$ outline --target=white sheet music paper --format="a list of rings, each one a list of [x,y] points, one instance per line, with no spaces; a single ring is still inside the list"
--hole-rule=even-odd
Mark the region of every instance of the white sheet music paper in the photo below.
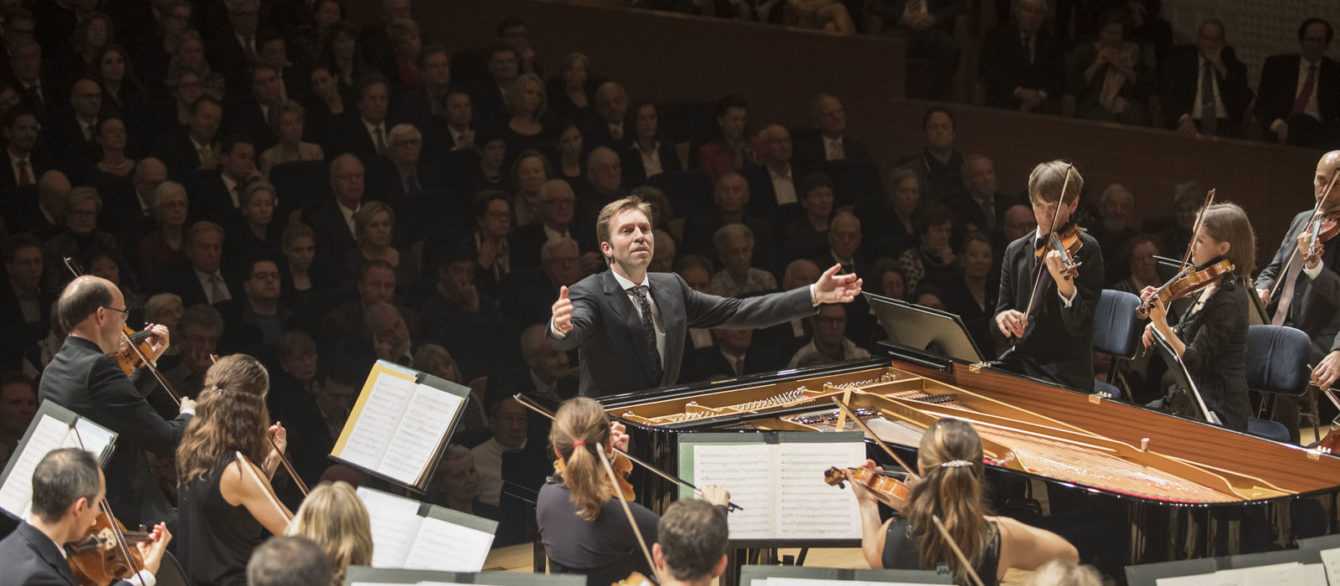
[[[422,521],[412,547],[404,563],[404,568],[462,572],[477,572],[482,570],[494,537],[492,534],[453,524],[427,516]]]
[[[768,444],[694,444],[693,464],[694,484],[700,487],[714,485],[724,487],[730,492],[731,498],[743,510],[733,511],[728,517],[730,539],[764,539],[775,536],[773,489],[776,467],[772,465],[772,450]]]
[[[1255,586],[1266,584],[1273,586],[1326,586],[1325,571],[1321,564],[1304,565],[1298,562],[1287,563],[1220,571],[1208,574],[1156,579],[1156,586]]]
[[[423,474],[430,466],[430,461],[438,447],[437,440],[445,435],[463,401],[459,396],[417,383],[411,383],[412,394],[408,401],[398,428],[390,438],[379,466],[372,468],[406,484],[416,485]],[[358,438],[351,435],[349,443],[353,444]]]
[[[864,443],[783,443],[777,446],[781,454],[778,470],[778,537],[789,539],[861,539],[861,527],[858,507],[854,494],[849,488],[844,490],[824,483],[824,472],[831,467],[854,467],[862,465],[866,456]]]
[[[1331,584],[1340,585],[1340,548],[1332,549],[1320,551],[1320,556],[1326,572],[1328,580]]]
[[[424,518],[418,516],[419,505],[416,501],[361,487],[356,492],[368,510],[374,547],[373,552],[372,566],[378,568],[402,568],[412,546],[420,524]]]
[[[388,445],[393,437],[402,416],[414,393],[416,382],[388,374],[381,374],[374,384],[340,456],[344,460],[370,470],[380,470]]]
[[[0,507],[21,519],[27,518],[31,502],[31,480],[36,466],[50,451],[64,447],[67,439],[72,436],[68,424],[53,417],[44,415],[37,424],[23,451],[16,455],[18,459],[0,492]]]
[[[878,582],[835,580],[804,578],[785,578],[771,577],[765,580],[766,585],[761,585],[762,580],[754,580],[751,586],[919,586],[914,583],[892,582]]]

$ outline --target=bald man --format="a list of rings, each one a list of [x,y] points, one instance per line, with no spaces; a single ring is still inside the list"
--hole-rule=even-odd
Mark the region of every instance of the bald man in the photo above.
[[[793,155],[794,147],[791,135],[784,125],[773,123],[760,130],[757,153],[760,165],[747,167],[746,176],[751,190],[750,205],[750,214],[759,217],[767,217],[779,208],[795,211],[799,202],[797,187],[800,178],[795,176],[791,162]]]
[[[115,284],[99,277],[84,276],[71,281],[64,289],[57,303],[56,318],[70,331],[64,343],[42,373],[38,399],[52,401],[118,433],[116,448],[106,469],[107,499],[115,515],[130,527],[171,521],[176,514],[160,488],[146,457],[149,450],[160,458],[173,458],[182,434],[194,411],[194,401],[180,397],[179,416],[167,421],[151,406],[132,381],[149,376],[144,368],[138,368],[128,378],[112,356],[122,348],[122,331],[128,312],[124,296]],[[170,345],[169,330],[163,325],[150,325],[147,358],[154,362]],[[155,384],[153,393],[165,392]]]
[[[1328,352],[1340,349],[1335,340],[1340,330],[1340,275],[1336,271],[1340,264],[1340,240],[1335,239],[1317,246],[1312,246],[1309,222],[1314,210],[1310,208],[1297,213],[1272,260],[1262,269],[1255,282],[1255,288],[1266,306],[1267,317],[1273,324],[1291,326],[1306,332],[1313,342],[1309,364],[1315,364]],[[1340,209],[1340,189],[1335,189],[1327,196],[1327,189],[1340,166],[1340,151],[1329,151],[1318,160],[1313,179],[1314,205],[1321,205],[1323,213]],[[1294,441],[1298,440],[1296,401],[1291,398],[1277,402],[1276,418],[1289,427]],[[1265,240],[1269,235],[1260,235],[1259,239]]]

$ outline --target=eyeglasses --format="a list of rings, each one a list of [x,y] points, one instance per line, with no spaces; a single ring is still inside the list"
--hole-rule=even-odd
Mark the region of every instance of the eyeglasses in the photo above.
[[[115,311],[122,314],[128,315],[128,308],[119,308],[103,305],[105,306],[100,306],[104,309]]]

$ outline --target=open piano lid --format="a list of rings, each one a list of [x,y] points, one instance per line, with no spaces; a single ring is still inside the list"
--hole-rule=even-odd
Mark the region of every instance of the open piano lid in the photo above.
[[[922,362],[943,365],[949,360],[971,364],[982,363],[982,354],[960,317],[955,314],[867,292],[863,292],[888,339],[881,343],[898,353]]]

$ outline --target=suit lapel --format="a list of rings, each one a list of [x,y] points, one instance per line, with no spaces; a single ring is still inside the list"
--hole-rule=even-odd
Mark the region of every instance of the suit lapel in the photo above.
[[[53,541],[34,527],[25,521],[20,523],[18,530],[36,555],[55,570],[68,584],[74,584],[68,560],[62,555]]]
[[[649,280],[652,284],[652,295],[658,309],[663,330],[665,334],[665,352],[662,362],[663,382],[673,384],[674,380],[666,380],[667,375],[678,375],[678,370],[671,372],[671,364],[679,364],[684,346],[684,337],[687,331],[682,322],[685,318],[683,299],[673,278],[664,278],[661,274],[649,273]]]

